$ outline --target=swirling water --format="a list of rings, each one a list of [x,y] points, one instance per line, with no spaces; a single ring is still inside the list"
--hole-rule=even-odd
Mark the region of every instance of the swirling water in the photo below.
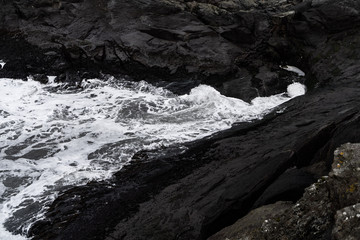
[[[224,96],[210,86],[201,85],[192,89],[190,93],[185,95],[176,95],[164,89],[155,87],[143,81],[135,83],[120,79],[110,78],[106,80],[92,79],[84,80],[79,88],[71,89],[66,84],[50,82],[45,85],[29,79],[25,81],[2,78],[0,84],[0,239],[26,239],[26,234],[32,223],[42,218],[44,212],[60,191],[72,186],[85,184],[91,180],[108,178],[126,164],[137,151],[144,149],[152,149],[202,138],[221,130],[229,128],[234,122],[249,121],[260,118],[280,104],[303,93],[303,85],[290,86],[289,92],[268,97],[258,97],[249,104],[241,100]]]

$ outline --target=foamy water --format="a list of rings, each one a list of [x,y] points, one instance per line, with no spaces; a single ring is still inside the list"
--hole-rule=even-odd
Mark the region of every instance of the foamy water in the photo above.
[[[279,66],[283,69],[288,71],[293,72],[297,74],[299,75],[297,76],[304,77],[305,75],[305,73],[300,69],[294,66],[286,65],[284,66]]]
[[[25,81],[2,78],[0,82],[0,206],[0,239],[24,239],[31,224],[40,219],[47,207],[56,197],[60,191],[70,186],[86,184],[90,180],[108,178],[130,160],[134,153],[142,149],[152,149],[202,138],[221,130],[229,128],[234,122],[249,121],[260,118],[277,106],[294,97],[304,93],[304,86],[300,84],[289,86],[290,92],[269,97],[257,98],[250,104],[238,99],[226,97],[210,86],[201,85],[191,90],[189,94],[179,96],[161,88],[157,88],[145,82],[134,83],[112,78],[103,81],[98,79],[84,80],[81,85],[81,89],[69,90],[65,84],[57,84],[51,81],[46,86],[31,80]]]
[[[6,63],[2,60],[0,60],[0,69],[2,69],[5,65]]]

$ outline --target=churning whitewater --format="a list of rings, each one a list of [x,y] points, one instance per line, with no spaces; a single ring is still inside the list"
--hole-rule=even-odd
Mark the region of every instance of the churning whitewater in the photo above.
[[[111,78],[104,80],[92,79],[84,80],[79,88],[71,89],[64,84],[51,81],[45,85],[30,79],[26,81],[2,78],[0,82],[0,199],[0,239],[24,239],[31,224],[40,219],[47,207],[55,198],[59,192],[71,186],[84,184],[93,179],[106,179],[128,162],[135,153],[142,149],[152,149],[198,139],[230,127],[234,122],[249,121],[260,118],[276,106],[305,92],[303,85],[296,83],[288,88],[290,92],[268,97],[256,98],[250,104],[238,99],[223,96],[212,87],[201,85],[193,89],[189,94],[178,96],[164,89],[155,87],[143,81],[137,83]]]

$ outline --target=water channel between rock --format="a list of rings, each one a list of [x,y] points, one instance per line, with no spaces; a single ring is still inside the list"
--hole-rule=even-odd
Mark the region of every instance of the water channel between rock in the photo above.
[[[261,118],[277,106],[295,97],[305,93],[305,87],[299,83],[289,85],[288,92],[268,97],[258,97],[248,103],[241,100],[224,96],[210,86],[203,85],[193,88],[189,94],[177,95],[165,89],[156,87],[143,81],[139,82],[132,82],[111,77],[105,80],[93,79],[83,80],[79,88],[71,88],[65,83],[55,83],[51,77],[48,84],[41,84],[31,79],[24,81],[12,79],[0,79],[0,177],[2,181],[0,188],[2,211],[0,217],[0,221],[3,226],[0,230],[0,238],[12,239],[24,239],[19,235],[15,236],[7,231],[25,235],[34,222],[42,218],[44,212],[60,191],[76,185],[82,185],[92,180],[103,180],[111,177],[113,173],[129,162],[133,155],[139,150],[160,148],[199,139],[230,127],[233,123],[255,120]]]

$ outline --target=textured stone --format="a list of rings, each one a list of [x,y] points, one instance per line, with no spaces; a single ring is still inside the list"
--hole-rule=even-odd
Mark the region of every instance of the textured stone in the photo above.
[[[277,216],[286,212],[292,206],[291,202],[279,202],[272,204],[263,206],[259,208],[255,209],[232,225],[223,229],[217,233],[208,238],[208,240],[256,240],[262,238],[262,226],[263,222],[267,223],[268,219],[272,219]]]
[[[286,91],[286,86],[280,85],[273,87],[273,91],[265,91],[266,87],[253,81],[258,66],[254,66],[255,70],[249,72],[251,78],[240,78],[241,68],[256,61],[270,68],[278,66],[283,59],[278,50],[267,44],[269,38],[274,35],[273,44],[278,45],[277,31],[272,31],[276,25],[283,25],[274,14],[292,9],[296,1],[290,1],[286,4],[275,1],[246,1],[232,0],[222,1],[136,0],[104,1],[100,0],[54,1],[32,1],[22,0],[16,1],[4,0],[0,12],[0,48],[1,58],[7,63],[0,73],[4,77],[25,78],[29,75],[61,75],[58,80],[70,82],[85,78],[101,77],[100,72],[116,75],[129,75],[136,80],[146,79],[157,83],[161,81],[187,83],[187,91],[201,82],[215,87],[222,91],[223,83],[240,90],[231,92],[231,96],[239,97],[250,100],[244,92],[249,89],[258,89],[258,94],[263,95]],[[177,91],[172,84],[171,90],[178,93],[183,93],[184,88]],[[267,52],[273,52],[270,57]]]
[[[273,239],[344,239],[353,240],[358,239],[360,232],[360,202],[359,204],[360,194],[359,188],[360,180],[360,144],[348,144],[341,145],[334,153],[334,160],[332,165],[332,169],[328,176],[321,177],[317,183],[313,184],[305,190],[303,197],[293,205],[280,202],[274,204],[261,207],[254,210],[231,226],[226,228],[209,238],[209,240],[222,239],[260,239],[258,240]]]

